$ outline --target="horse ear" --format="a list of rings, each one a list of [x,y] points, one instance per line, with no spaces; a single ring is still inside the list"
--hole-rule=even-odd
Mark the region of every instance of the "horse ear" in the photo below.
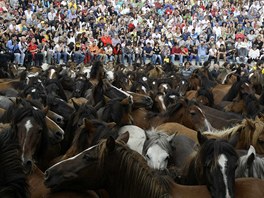
[[[247,165],[248,167],[251,166],[251,165],[255,159],[255,154],[253,153],[251,153],[247,159]]]
[[[171,135],[166,138],[168,142],[171,142],[175,136],[175,134],[173,134]]]
[[[17,97],[16,100],[16,104],[20,104],[22,101],[23,100],[19,97]]]
[[[84,124],[86,128],[91,128],[93,126],[90,120],[86,118],[83,119],[83,124]]]
[[[121,141],[127,144],[127,143],[129,139],[129,132],[127,131],[124,133],[120,134],[116,140],[119,141]]]
[[[228,142],[234,147],[236,147],[237,144],[240,137],[240,133],[237,133],[231,137]]]
[[[42,111],[46,116],[49,110],[49,106],[47,106],[43,108]]]
[[[115,148],[115,141],[113,137],[111,136],[107,139],[106,144],[107,147],[109,152],[113,152]]]
[[[71,100],[76,111],[78,111],[78,110],[80,106],[72,99]]]
[[[197,138],[200,145],[204,144],[204,141],[205,143],[208,139],[206,136],[202,135],[203,134],[199,131],[197,131]]]
[[[26,99],[27,100],[31,101],[32,99],[32,95],[31,94],[27,94]]]
[[[128,98],[124,98],[120,103],[123,105],[127,105],[130,104],[130,99],[129,98],[131,97],[126,97]]]
[[[111,99],[108,97],[104,95],[104,99],[105,103],[108,103]]]
[[[111,123],[107,123],[107,127],[111,129],[115,127],[116,125],[116,123],[114,122],[109,122]]]

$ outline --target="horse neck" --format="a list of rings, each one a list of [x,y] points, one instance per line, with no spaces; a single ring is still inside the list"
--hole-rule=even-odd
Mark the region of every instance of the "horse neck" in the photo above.
[[[121,152],[115,160],[105,165],[104,169],[107,174],[106,178],[108,178],[106,182],[107,186],[106,190],[109,192],[110,197],[121,198],[125,197],[130,198],[138,197],[139,198],[151,197],[152,198],[169,197],[168,190],[172,181],[163,176],[153,175],[153,173],[144,160],[140,161],[135,156],[135,154],[131,155],[126,151],[121,150]]]

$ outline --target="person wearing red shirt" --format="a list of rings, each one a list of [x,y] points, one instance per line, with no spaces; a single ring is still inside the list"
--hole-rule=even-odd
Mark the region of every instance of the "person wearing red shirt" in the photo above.
[[[180,58],[180,64],[183,65],[183,63],[184,59],[188,60],[189,56],[188,48],[184,45],[183,44],[180,48],[181,52],[180,55],[181,53]]]
[[[172,47],[171,52],[171,56],[170,54],[171,60],[171,61],[175,66],[175,59],[176,57],[179,61],[180,60],[181,54],[181,50],[178,43],[177,43]]]
[[[28,60],[31,66],[34,62],[35,64],[35,66],[41,66],[43,61],[43,54],[39,53],[37,52],[39,52],[38,45],[36,43],[36,39],[33,37],[30,42],[28,46],[28,52],[29,52],[28,56]]]
[[[117,63],[121,63],[122,61],[122,52],[121,45],[122,44],[118,43],[117,44],[113,49],[114,60],[115,64]]]

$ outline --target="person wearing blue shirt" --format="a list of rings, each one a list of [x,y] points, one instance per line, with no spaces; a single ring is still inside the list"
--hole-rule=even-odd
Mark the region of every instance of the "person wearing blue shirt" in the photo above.
[[[200,66],[203,59],[203,62],[206,62],[207,61],[209,57],[207,53],[208,53],[207,46],[204,42],[205,41],[201,41],[200,45],[198,47],[198,52],[199,62]]]
[[[149,41],[143,49],[143,63],[146,64],[146,60],[148,57],[151,61],[152,59],[153,53],[153,49],[150,44]]]
[[[189,31],[188,33],[188,29],[186,26],[183,33],[182,32],[182,37],[185,42],[191,34],[190,33]]]
[[[13,63],[14,59],[14,50],[15,50],[14,48],[17,44],[17,37],[16,35],[12,35],[11,39],[7,41],[6,46],[8,52],[7,52],[10,57],[11,57],[11,60]]]

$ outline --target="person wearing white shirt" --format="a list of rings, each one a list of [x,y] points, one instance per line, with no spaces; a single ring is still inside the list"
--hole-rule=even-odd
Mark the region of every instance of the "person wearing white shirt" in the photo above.
[[[249,51],[248,57],[249,56],[248,62],[249,64],[253,61],[257,62],[259,59],[260,54],[260,50],[256,48],[258,47],[255,45],[254,44],[253,49],[252,47]]]
[[[151,35],[146,39],[146,43],[150,43],[150,45],[153,49],[154,45],[154,40],[152,39],[152,35]]]
[[[31,19],[33,12],[32,10],[31,12],[31,6],[28,6],[28,9],[24,11],[24,13],[26,17],[26,22],[28,23]]]
[[[221,28],[217,22],[213,28],[214,33],[215,31],[216,36],[216,40],[218,40],[221,36]]]
[[[216,48],[219,49],[222,43],[225,47],[225,42],[221,36],[218,41],[216,43]]]

